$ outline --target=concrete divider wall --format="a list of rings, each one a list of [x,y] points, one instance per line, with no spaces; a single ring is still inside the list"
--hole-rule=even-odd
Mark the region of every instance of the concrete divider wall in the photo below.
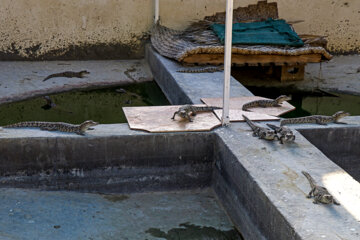
[[[299,132],[326,155],[330,159],[342,168],[358,181],[360,181],[360,127],[336,127],[338,128],[306,129],[299,129]]]
[[[47,189],[55,189],[109,192],[134,192],[154,190],[166,190],[202,187],[210,185],[213,156],[213,135],[204,133],[188,133],[186,134],[142,134],[134,136],[84,137],[70,136],[72,137],[42,138],[31,137],[23,138],[0,138],[0,187],[21,187]]]
[[[227,212],[237,227],[239,227],[246,239],[275,239],[273,240],[301,239],[292,227],[268,198],[248,171],[239,161],[238,157],[234,155],[233,151],[229,148],[221,137],[218,137],[216,143],[215,165],[213,172],[212,184],[214,189]]]

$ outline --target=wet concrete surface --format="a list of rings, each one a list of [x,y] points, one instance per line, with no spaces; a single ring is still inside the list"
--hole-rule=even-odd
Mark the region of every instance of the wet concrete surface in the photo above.
[[[0,189],[0,239],[5,240],[19,239],[23,240],[44,239],[64,240],[71,239],[93,240],[100,239],[128,240],[177,239],[187,240],[202,239],[242,239],[236,231],[223,210],[218,204],[213,192],[209,189],[175,192],[170,192],[121,195],[109,195],[68,192],[54,192],[13,189]]]

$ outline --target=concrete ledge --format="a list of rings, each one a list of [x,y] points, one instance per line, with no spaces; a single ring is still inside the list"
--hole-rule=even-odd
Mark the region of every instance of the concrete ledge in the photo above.
[[[170,103],[174,105],[181,104],[197,104],[201,103],[200,98],[213,97],[223,97],[223,80],[224,72],[207,73],[183,73],[175,72],[179,69],[184,67],[179,64],[158,54],[150,45],[146,45],[146,58],[153,73],[155,81],[156,81],[168,99]],[[231,77],[231,88],[230,97],[253,96],[253,94],[238,82],[238,81]]]
[[[338,127],[323,129],[325,128],[309,129],[302,129],[298,131],[308,140],[320,150],[330,159],[342,168],[358,181],[360,182],[360,126],[356,127]]]
[[[238,191],[234,198],[239,202],[262,233],[267,239],[336,239],[340,237],[344,239],[355,239],[359,236],[360,228],[358,222],[360,218],[359,211],[352,206],[354,202],[360,202],[360,196],[356,193],[360,188],[360,184],[339,167],[331,161],[320,151],[298,133],[296,143],[289,145],[284,145],[274,142],[260,141],[252,136],[245,123],[234,123],[229,127],[215,130],[223,142],[219,148],[229,148],[228,153],[222,149],[216,157],[216,165],[220,175],[233,191]],[[328,188],[335,197],[341,201],[342,206],[332,206],[316,205],[304,196],[310,191],[310,187],[305,177],[301,175],[302,170],[309,171],[318,183]],[[339,176],[342,183],[333,184]],[[221,200],[221,192],[218,196]]]
[[[102,131],[102,124],[93,131],[98,134],[85,137],[67,134],[42,132],[44,134],[54,134],[50,137],[39,136],[7,137],[0,137],[0,187],[21,187],[46,189],[77,190],[91,192],[121,192],[158,191],[195,188],[209,186],[212,173],[211,169],[213,158],[213,135],[205,133],[155,134],[138,133],[134,135],[128,134],[130,130],[123,129],[122,133],[114,131],[112,136],[100,136]],[[111,128],[116,128],[116,123]]]

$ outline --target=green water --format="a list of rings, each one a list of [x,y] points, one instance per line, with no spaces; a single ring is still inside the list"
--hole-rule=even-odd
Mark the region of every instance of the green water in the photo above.
[[[76,124],[90,119],[104,124],[111,123],[125,123],[126,119],[121,107],[139,106],[170,105],[159,87],[155,82],[145,82],[147,83],[136,84],[127,86],[103,89],[62,93],[49,96],[56,105],[56,106],[47,110],[43,109],[42,106],[46,105],[46,101],[41,97],[24,101],[2,105],[0,107],[0,125],[4,125],[24,121],[58,121]]]
[[[313,115],[331,115],[338,111],[344,111],[348,112],[352,115],[360,115],[360,96],[347,95],[343,94],[333,93],[325,93],[317,92],[315,93],[290,91],[286,89],[270,88],[247,87],[254,95],[266,97],[274,99],[280,95],[289,95],[293,98],[290,102],[297,109],[281,116],[286,118],[306,116]]]

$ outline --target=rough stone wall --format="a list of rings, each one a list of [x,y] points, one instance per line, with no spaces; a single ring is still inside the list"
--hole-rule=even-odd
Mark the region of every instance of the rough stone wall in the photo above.
[[[143,55],[144,38],[152,23],[153,6],[152,1],[146,0],[50,0],[1,0],[0,9],[0,59],[16,60],[21,59],[81,59],[137,58]]]
[[[89,59],[140,58],[144,53],[143,48],[147,35],[153,22],[154,6],[154,0],[15,0],[1,0],[0,9],[0,60]],[[280,17],[289,20],[305,20],[305,22],[296,24],[295,28],[299,33],[320,34],[327,35],[329,42],[328,46],[331,51],[341,53],[360,52],[360,0],[316,0],[277,0]],[[224,11],[225,7],[225,0],[160,0],[160,16],[164,25],[178,29],[182,29],[193,20],[201,19],[205,16]],[[234,0],[234,7],[245,6],[249,4],[255,4],[258,0]]]
[[[314,34],[327,36],[328,44],[328,48],[331,52],[341,54],[360,53],[360,0],[278,0],[279,17],[288,20],[305,20],[305,22],[294,25],[296,32],[303,34]]]

